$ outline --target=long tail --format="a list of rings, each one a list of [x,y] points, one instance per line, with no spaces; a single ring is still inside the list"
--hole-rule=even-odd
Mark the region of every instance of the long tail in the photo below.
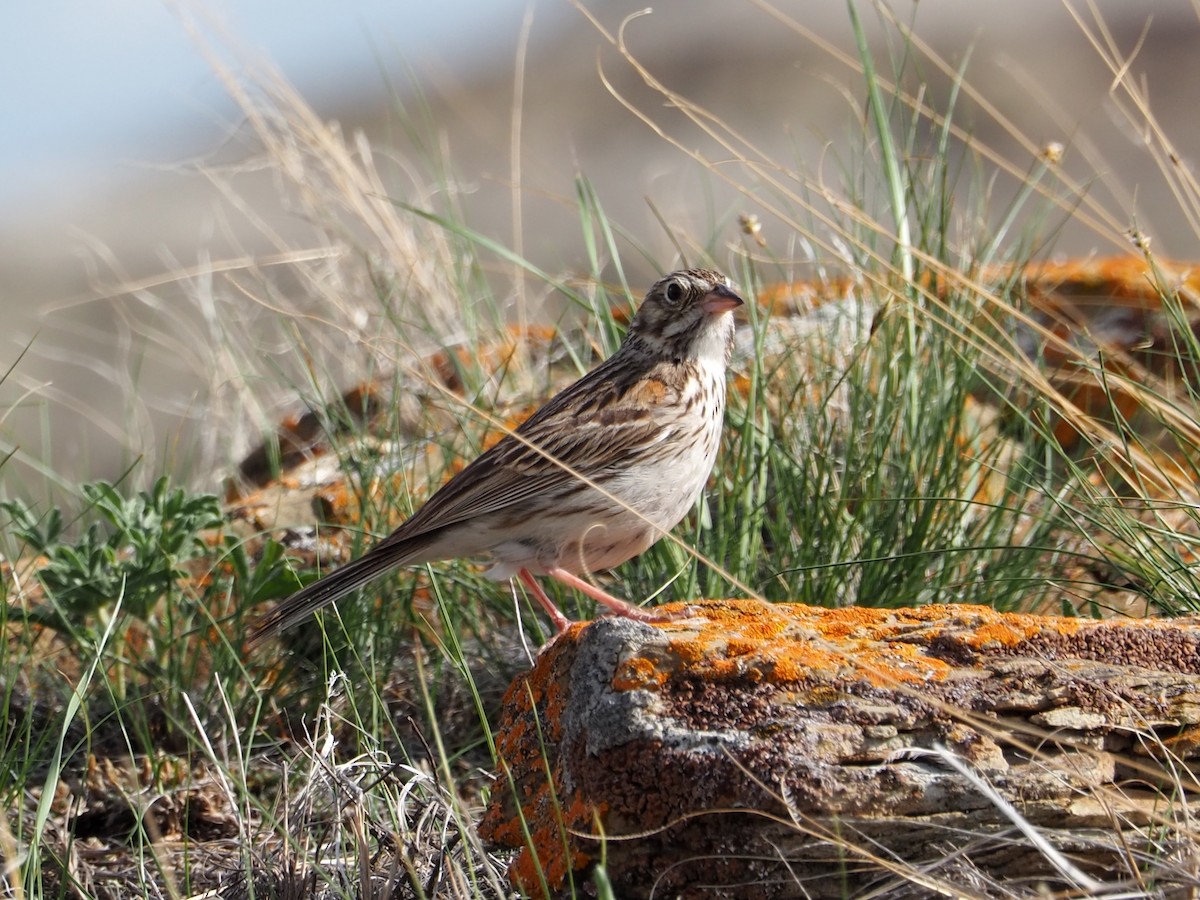
[[[257,645],[269,637],[291,627],[319,610],[396,567],[412,562],[420,561],[420,552],[429,541],[418,539],[419,546],[382,543],[363,556],[341,567],[283,600],[253,624],[248,639],[250,646]]]

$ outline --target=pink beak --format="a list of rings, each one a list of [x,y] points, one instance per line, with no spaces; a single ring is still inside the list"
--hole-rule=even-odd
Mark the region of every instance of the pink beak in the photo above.
[[[701,303],[701,307],[705,313],[713,315],[730,311],[744,304],[743,299],[731,289],[724,285],[718,285],[704,297]]]

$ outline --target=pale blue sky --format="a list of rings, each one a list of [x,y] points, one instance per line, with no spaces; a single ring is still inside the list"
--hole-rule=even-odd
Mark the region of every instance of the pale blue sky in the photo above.
[[[394,73],[432,58],[462,69],[478,57],[511,52],[526,0],[221,0],[188,6],[155,0],[40,0],[5,4],[0,21],[0,204],[9,216],[28,201],[53,202],[85,188],[96,172],[176,159],[180,154],[193,152],[205,126],[228,116],[230,109],[220,85],[181,22],[186,9],[209,8],[244,48],[264,51],[314,104],[370,83],[381,86],[380,57]]]

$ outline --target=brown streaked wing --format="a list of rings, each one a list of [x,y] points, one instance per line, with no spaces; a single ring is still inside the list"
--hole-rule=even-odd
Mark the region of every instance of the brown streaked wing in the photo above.
[[[482,454],[442,487],[379,547],[402,542],[424,533],[495,512],[558,489],[575,480],[556,460],[560,460],[590,478],[613,466],[625,465],[668,435],[670,421],[656,414],[659,404],[673,405],[679,392],[658,379],[643,383],[648,367],[618,353],[554,397],[519,427],[516,432],[540,450],[508,436]]]

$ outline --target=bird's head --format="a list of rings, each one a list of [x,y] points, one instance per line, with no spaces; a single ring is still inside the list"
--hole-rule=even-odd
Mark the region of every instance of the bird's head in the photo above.
[[[745,302],[732,288],[727,278],[714,270],[697,268],[677,271],[665,276],[652,286],[631,322],[627,340],[639,341],[657,355],[663,355],[677,361],[718,359],[723,366],[732,346],[734,324],[730,313]]]

